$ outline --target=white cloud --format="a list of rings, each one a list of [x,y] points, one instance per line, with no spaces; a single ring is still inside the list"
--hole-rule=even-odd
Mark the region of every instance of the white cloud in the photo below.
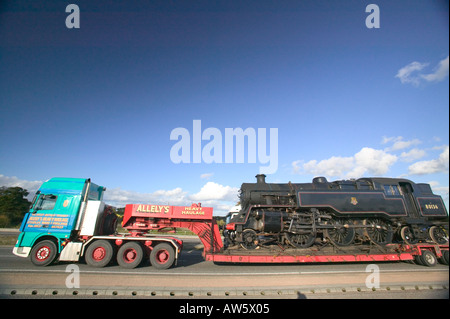
[[[414,139],[407,141],[403,140],[403,136],[399,136],[395,137],[383,137],[382,144],[385,144],[393,142],[392,146],[385,148],[385,151],[395,151],[411,147],[411,146],[421,144],[422,142],[418,139]]]
[[[431,181],[427,183],[430,184],[431,187],[434,194],[438,194],[438,195],[442,196],[443,199],[447,206],[448,208],[449,196],[449,186],[441,186],[439,182],[435,181]]]
[[[307,172],[314,175],[337,176],[341,176],[343,175],[354,167],[354,157],[339,157],[333,156],[331,158],[319,161],[315,160],[312,160],[304,164],[303,165],[303,170]]]
[[[367,173],[378,176],[386,174],[391,166],[397,161],[398,157],[388,153],[383,150],[379,150],[367,147],[364,147],[356,154],[350,157],[339,157],[335,156],[320,161],[312,160],[299,167],[300,161],[296,161],[292,163],[295,173],[305,172],[316,176],[319,175],[323,175],[327,177],[354,178],[358,178]]]
[[[435,68],[433,73],[422,75],[422,78],[429,82],[439,82],[445,79],[449,74],[449,57],[448,55],[445,59],[441,60],[436,68]]]
[[[189,205],[193,203],[200,203],[204,207],[214,207],[214,215],[219,216],[226,215],[239,199],[238,198],[238,193],[239,189],[235,187],[227,186],[222,185],[214,182],[207,182],[200,190],[199,192],[192,194],[188,194],[186,192],[182,203],[172,205]]]
[[[427,155],[425,151],[420,149],[414,148],[407,152],[402,152],[400,156],[402,160],[403,161],[407,162],[411,162],[415,160],[419,159]]]
[[[411,84],[417,87],[422,81],[433,82],[439,82],[443,80],[448,77],[449,73],[449,55],[445,59],[441,60],[435,68],[433,68],[433,72],[427,74],[420,72],[430,64],[428,63],[421,63],[416,61],[411,63],[400,69],[397,73],[395,77],[400,79],[401,83],[406,84],[404,83]]]
[[[416,61],[411,63],[400,69],[397,73],[395,77],[399,78],[402,84],[403,83],[410,83],[417,86],[420,82],[420,77],[421,76],[416,74],[417,71],[420,71],[428,65],[428,63],[421,63]]]
[[[296,160],[291,163],[291,165],[293,169],[293,173],[296,174],[301,174],[302,168],[303,164],[302,166],[303,161],[301,160]]]
[[[437,136],[435,136],[431,139],[435,142],[440,142],[441,140],[441,138]]]
[[[397,156],[387,153],[382,150],[378,150],[371,148],[365,147],[354,156],[356,161],[358,176],[353,177],[361,177],[359,171],[362,171],[363,168],[371,174],[376,175],[385,175],[388,171],[390,167],[397,161]]]
[[[200,177],[202,179],[209,179],[215,174],[213,173],[203,173],[205,174],[201,174]]]
[[[316,176],[323,176],[331,178],[358,178],[364,176],[387,176],[392,166],[399,161],[410,163],[419,160],[427,155],[427,151],[436,150],[440,150],[441,152],[438,158],[430,160],[416,162],[408,166],[408,174],[404,173],[396,176],[421,175],[439,173],[448,173],[449,169],[449,145],[430,147],[426,149],[413,148],[408,150],[410,147],[423,143],[418,139],[405,140],[401,135],[396,137],[383,137],[381,144],[391,144],[383,149],[376,149],[368,147],[363,147],[360,151],[349,157],[333,156],[327,159],[319,160],[311,160],[305,163],[304,161],[298,160],[291,163],[294,174],[310,174]]]
[[[237,201],[238,188],[228,186],[224,186],[220,184],[213,182],[207,182],[201,189],[198,193],[190,195],[189,199],[196,201],[214,200]]]
[[[409,166],[409,174],[414,175],[421,175],[437,173],[444,172],[448,173],[449,169],[449,146],[447,145],[443,151],[437,159],[430,160],[426,161],[420,161],[413,164]]]
[[[418,139],[405,140],[401,135],[396,137],[383,137],[382,144],[392,144],[384,149],[384,151],[389,152],[393,152],[403,150],[422,143],[422,141]],[[405,162],[411,162],[418,159],[422,158],[426,155],[426,151],[418,148],[414,148],[410,150],[402,152],[400,155],[400,159]]]

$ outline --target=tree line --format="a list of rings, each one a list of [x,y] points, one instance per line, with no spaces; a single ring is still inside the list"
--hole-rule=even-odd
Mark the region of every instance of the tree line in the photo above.
[[[0,189],[0,228],[11,227],[16,227],[20,226],[24,216],[28,211],[30,207],[31,203],[26,197],[27,197],[29,193],[27,190],[20,187],[8,187],[2,186]]]

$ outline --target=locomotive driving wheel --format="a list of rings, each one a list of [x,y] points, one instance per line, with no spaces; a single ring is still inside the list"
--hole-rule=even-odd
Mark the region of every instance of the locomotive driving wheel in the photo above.
[[[333,226],[333,228],[325,228],[324,233],[325,237],[329,239],[332,243],[338,246],[346,246],[350,245],[353,241],[355,237],[355,229],[348,224],[351,224],[350,220],[342,219],[333,219],[326,222],[326,226],[327,225]]]
[[[392,242],[393,236],[393,230],[391,224],[379,218],[375,218],[371,219],[365,219],[362,224],[366,226],[364,231],[369,240],[376,244],[381,245],[386,245]]]
[[[241,242],[241,246],[245,249],[255,249],[259,244],[259,239],[257,233],[252,229],[245,229],[242,234],[242,237],[243,241]]]
[[[313,245],[315,241],[316,237],[315,233],[311,232],[303,234],[285,233],[286,238],[291,245],[296,248],[307,248]]]
[[[440,245],[443,245],[448,244],[449,240],[448,235],[445,230],[441,227],[436,226],[432,226],[429,230],[429,233],[431,240]]]
[[[406,244],[411,245],[415,244],[419,241],[418,240],[414,234],[413,230],[408,226],[404,226],[403,228],[402,226],[400,233],[401,237]]]

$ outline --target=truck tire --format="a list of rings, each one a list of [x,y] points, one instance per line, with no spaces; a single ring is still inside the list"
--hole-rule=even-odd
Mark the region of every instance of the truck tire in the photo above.
[[[445,265],[449,265],[449,250],[442,250],[442,257],[440,258],[440,262]]]
[[[109,241],[105,240],[97,240],[90,244],[86,251],[85,256],[86,263],[91,266],[96,267],[103,267],[109,264],[112,259],[114,252],[112,245]]]
[[[170,268],[173,264],[175,259],[175,251],[173,247],[169,244],[165,243],[160,243],[155,246],[151,252],[150,257],[150,262],[152,266],[158,269],[166,269]]]
[[[422,254],[421,254],[420,258],[422,262],[422,265],[429,267],[434,267],[437,263],[437,259],[435,255],[435,254],[428,250],[422,250]]]
[[[141,245],[137,242],[131,242],[128,242],[121,246],[117,254],[117,261],[119,265],[125,268],[130,269],[136,268],[140,264],[142,260],[144,255],[144,251]]]
[[[43,240],[45,241],[38,242],[33,248],[30,255],[31,261],[34,265],[39,266],[45,266],[49,265],[54,262],[57,256],[57,246],[53,241],[49,240]]]

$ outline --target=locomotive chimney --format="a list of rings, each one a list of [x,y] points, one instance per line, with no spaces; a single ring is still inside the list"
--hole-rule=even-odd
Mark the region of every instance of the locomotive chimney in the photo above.
[[[264,184],[266,183],[265,180],[266,175],[264,174],[259,174],[255,176],[257,180],[258,185],[259,184],[262,183],[260,184]]]

